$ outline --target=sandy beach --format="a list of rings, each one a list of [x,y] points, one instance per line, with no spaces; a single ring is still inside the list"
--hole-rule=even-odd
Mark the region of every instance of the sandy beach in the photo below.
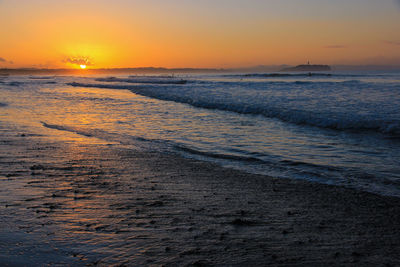
[[[87,265],[160,266],[347,266],[396,266],[400,264],[400,202],[398,198],[386,197],[339,187],[294,180],[279,179],[222,168],[212,164],[183,158],[174,155],[140,152],[114,144],[95,144],[84,141],[91,137],[82,137],[81,142],[50,141],[42,136],[2,123],[1,127],[0,174],[2,187],[0,193],[0,262],[2,266]]]

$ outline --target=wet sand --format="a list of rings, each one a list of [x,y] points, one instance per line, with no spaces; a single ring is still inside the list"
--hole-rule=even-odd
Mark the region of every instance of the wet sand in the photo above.
[[[386,197],[339,187],[318,184],[302,181],[284,180],[222,168],[212,164],[159,153],[142,152],[116,144],[94,144],[86,141],[86,137],[80,142],[51,141],[43,136],[36,135],[0,122],[0,266],[86,265],[169,266],[327,266],[331,265],[348,266],[400,266],[400,202],[398,198]]]

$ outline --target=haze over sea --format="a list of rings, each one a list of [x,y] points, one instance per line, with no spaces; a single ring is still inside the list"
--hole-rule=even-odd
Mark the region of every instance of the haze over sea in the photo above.
[[[334,72],[330,73],[307,73],[213,74],[177,74],[173,76],[158,75],[76,76],[5,76],[0,79],[0,121],[24,127],[30,132],[43,133],[55,139],[69,131],[71,140],[78,140],[81,135],[91,138],[94,143],[120,144],[137,149],[178,155],[212,162],[252,173],[263,174],[279,178],[302,179],[325,184],[333,184],[385,195],[400,197],[400,72]]]

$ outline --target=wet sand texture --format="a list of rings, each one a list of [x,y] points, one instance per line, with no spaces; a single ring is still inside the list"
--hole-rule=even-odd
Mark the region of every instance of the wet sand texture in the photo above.
[[[400,199],[360,192],[343,188],[300,181],[282,180],[221,168],[215,165],[170,155],[140,152],[115,145],[51,142],[44,138],[0,124],[1,135],[0,146],[0,264],[13,266],[68,265],[97,265],[104,266],[121,264],[131,266],[267,266],[400,266]]]

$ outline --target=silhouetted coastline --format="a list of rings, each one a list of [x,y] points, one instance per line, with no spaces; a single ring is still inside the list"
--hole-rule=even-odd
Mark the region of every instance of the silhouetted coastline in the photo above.
[[[334,65],[330,66],[326,65],[300,65],[296,66],[282,65],[261,65],[259,66],[255,66],[235,68],[176,68],[154,67],[121,68],[91,68],[83,70],[81,69],[53,68],[0,68],[0,76],[15,75],[42,75],[46,74],[53,75],[98,74],[162,74],[181,73],[185,74],[208,73],[260,73],[283,72],[296,72],[335,71],[395,71],[400,70],[400,65]]]
[[[293,67],[285,68],[280,71],[285,72],[291,72],[308,71],[306,72],[315,71],[331,71],[332,69],[330,66],[326,65],[312,65],[308,64],[306,65],[300,65]]]

